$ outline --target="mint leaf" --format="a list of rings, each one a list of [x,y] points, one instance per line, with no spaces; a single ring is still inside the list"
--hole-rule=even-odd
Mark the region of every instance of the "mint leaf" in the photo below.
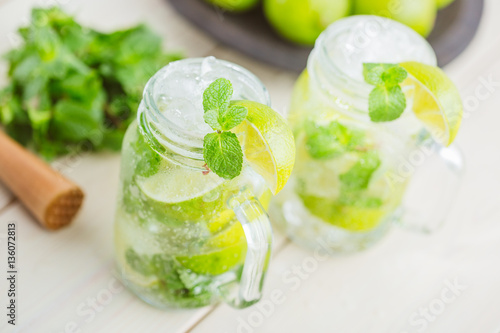
[[[383,73],[381,77],[385,85],[396,85],[403,82],[407,77],[408,76],[408,72],[403,68],[399,66],[394,67],[390,68]]]
[[[218,131],[227,131],[241,124],[246,117],[248,113],[247,108],[242,106],[232,106],[232,107],[221,112],[214,110],[210,110],[204,113],[204,118],[205,122],[210,125],[213,130]]]
[[[220,116],[220,123],[222,130],[227,131],[241,124],[248,114],[247,108],[243,106],[238,106],[236,105],[231,107],[224,112]]]
[[[204,159],[210,169],[219,176],[226,179],[232,179],[239,175],[241,171],[243,162],[243,155],[241,146],[235,134],[230,132],[224,132],[220,133],[210,133],[205,136],[204,141]]]
[[[135,152],[138,157],[137,162],[134,173],[138,176],[145,177],[149,177],[157,173],[160,169],[163,158],[156,152],[151,148],[153,143],[146,141],[145,137],[141,134],[139,129],[137,128],[136,132],[137,138],[131,145]]]
[[[142,275],[147,277],[152,276],[159,280],[159,283],[154,283],[146,287],[150,292],[163,298],[169,302],[181,307],[198,307],[208,304],[214,297],[213,293],[216,288],[217,283],[212,276],[199,274],[195,273],[190,270],[185,268],[179,263],[171,257],[162,254],[150,255],[139,254],[129,247],[125,254],[127,265],[133,270]]]
[[[210,110],[204,113],[204,119],[207,124],[214,130],[217,131],[221,131],[222,129],[221,125],[219,121],[219,112],[215,110]]]
[[[125,257],[128,265],[135,271],[139,273],[144,276],[150,276],[156,274],[156,269],[155,265],[151,263],[151,260],[145,258],[138,255],[132,248],[128,248],[125,253]]]
[[[369,113],[370,117],[373,122],[380,122],[391,121],[399,118],[406,108],[406,98],[399,84],[407,78],[408,74],[405,69],[396,64],[389,64],[365,63],[363,66],[363,74],[366,82],[376,86],[369,95]]]
[[[216,110],[219,114],[227,109],[229,105],[233,92],[232,83],[228,80],[223,78],[219,78],[209,85],[203,94],[203,107],[205,112],[212,110]]]
[[[362,145],[364,134],[360,131],[349,128],[336,121],[334,121],[325,126],[317,126],[312,122],[306,123],[306,148],[313,159],[329,159],[337,157],[347,151],[353,150],[358,146]]]
[[[399,85],[393,85],[389,86],[378,86],[369,94],[369,115],[372,122],[382,122],[391,121],[399,118],[406,108],[406,101],[404,93]]]
[[[226,179],[230,179],[234,178],[240,174],[243,162],[243,155],[241,146],[235,134],[228,131],[242,123],[248,113],[247,108],[242,106],[234,105],[229,108],[229,104],[233,93],[232,85],[230,81],[221,77],[210,84],[203,94],[204,120],[218,133],[211,133],[206,135],[204,139],[204,159],[210,169],[219,176]]]
[[[210,291],[210,286],[213,281],[212,277],[205,275],[198,274],[190,270],[185,268],[180,264],[176,269],[180,279],[186,288],[195,291],[195,290],[199,292],[197,293]]]
[[[385,72],[390,69],[394,67],[400,67],[396,64],[378,63],[363,63],[363,74],[365,81],[369,84],[377,86],[385,83],[382,77]]]
[[[345,173],[341,174],[339,177],[343,188],[351,190],[363,190],[367,188],[373,174],[379,167],[381,163],[380,159],[377,152],[372,151],[364,154],[363,155],[358,162]]]

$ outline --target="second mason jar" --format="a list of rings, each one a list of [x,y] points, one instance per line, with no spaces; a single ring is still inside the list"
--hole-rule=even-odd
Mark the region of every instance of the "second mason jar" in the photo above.
[[[295,136],[297,151],[295,168],[291,180],[277,199],[272,211],[278,225],[293,240],[311,249],[324,248],[331,252],[351,252],[367,248],[384,235],[393,222],[400,221],[410,227],[425,231],[432,231],[442,222],[454,195],[453,190],[457,183],[461,162],[459,154],[451,148],[447,154],[441,153],[443,148],[437,144],[423,125],[411,111],[412,101],[408,100],[407,109],[399,119],[385,123],[371,123],[368,113],[368,98],[372,87],[363,81],[363,63],[398,63],[406,61],[415,61],[436,67],[436,57],[430,45],[422,37],[406,26],[388,19],[372,16],[355,16],[335,22],[319,38],[309,58],[307,67],[298,80],[294,89],[289,121]],[[414,176],[414,171],[404,172],[404,164],[416,153],[424,153],[428,162],[436,158],[444,161],[434,172],[438,177],[436,188],[420,189],[424,192],[438,192],[439,196],[433,207],[419,207],[406,210],[402,208],[404,199],[415,202],[419,199],[408,199],[407,188]],[[421,163],[409,163],[416,168]]]

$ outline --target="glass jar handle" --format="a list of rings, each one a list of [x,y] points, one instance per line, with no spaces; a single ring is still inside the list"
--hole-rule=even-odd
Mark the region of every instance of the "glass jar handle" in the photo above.
[[[229,200],[229,206],[234,211],[236,216],[243,228],[247,243],[247,248],[246,257],[240,277],[234,277],[229,281],[220,285],[219,290],[224,300],[230,305],[236,308],[242,308],[247,307],[259,301],[262,295],[263,282],[270,257],[272,242],[272,231],[269,217],[260,202],[249,189],[245,189]]]
[[[447,216],[452,205],[455,201],[461,181],[464,161],[461,151],[455,146],[444,147],[434,142],[429,145],[420,147],[422,151],[430,151],[431,153],[425,160],[424,165],[419,166],[417,171],[412,177],[412,181],[405,197],[399,219],[404,228],[423,233],[431,233],[441,227]],[[420,185],[424,182],[433,186],[425,188]]]

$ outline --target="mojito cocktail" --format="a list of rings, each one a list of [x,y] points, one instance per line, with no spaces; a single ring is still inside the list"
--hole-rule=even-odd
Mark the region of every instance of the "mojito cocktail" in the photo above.
[[[272,192],[276,193],[284,185],[293,165],[293,139],[284,119],[268,107],[269,99],[266,90],[253,75],[239,66],[211,58],[185,60],[170,64],[155,75],[147,85],[136,122],[129,127],[122,148],[121,186],[115,225],[115,243],[117,263],[120,275],[128,287],[145,301],[158,307],[197,307],[207,305],[222,299],[236,307],[244,307],[258,301],[270,254],[271,233],[266,211]],[[212,151],[206,140],[207,136],[220,141],[223,150]],[[287,161],[272,156],[277,146],[289,157]],[[277,172],[270,160],[278,161],[288,172]],[[211,118],[205,114],[218,110],[222,113]],[[230,176],[236,166],[240,168],[237,175]],[[215,99],[225,94],[223,102]],[[236,141],[223,141],[228,136]],[[241,144],[241,152],[233,149]],[[238,156],[241,160],[237,166]]]
[[[381,237],[392,223],[400,217],[400,207],[412,175],[401,174],[401,161],[422,147],[439,146],[432,138],[432,132],[447,133],[441,136],[446,145],[453,140],[459,122],[444,123],[440,105],[426,84],[432,86],[427,80],[449,81],[436,67],[436,57],[431,47],[421,36],[402,24],[383,18],[371,16],[357,16],[336,22],[322,34],[309,58],[308,67],[299,78],[294,89],[289,118],[296,142],[297,161],[291,181],[277,199],[275,212],[281,228],[294,240],[314,250],[320,245],[336,252],[356,251],[368,247]],[[452,86],[449,95],[456,99],[456,89]],[[457,119],[461,117],[461,105],[456,107]],[[434,86],[441,88],[439,83]]]

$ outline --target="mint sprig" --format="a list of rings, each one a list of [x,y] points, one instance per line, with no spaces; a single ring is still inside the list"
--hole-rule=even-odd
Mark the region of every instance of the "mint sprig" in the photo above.
[[[305,126],[306,136],[306,148],[312,158],[325,160],[337,157],[349,151],[356,150],[357,147],[363,145],[364,137],[364,132],[343,125],[337,121],[333,121],[326,125],[319,126],[310,121],[306,121]]]
[[[219,176],[226,179],[231,179],[239,175],[242,169],[243,155],[241,146],[235,134],[231,132],[219,132],[215,133],[210,133],[205,136],[204,141],[204,159],[207,164],[207,166]]]
[[[406,99],[400,84],[405,80],[408,75],[407,71],[403,68],[396,64],[372,63],[367,63],[363,64],[363,77],[367,83],[375,86],[369,96],[369,115],[372,122],[383,122],[392,121],[399,118],[406,108]]]
[[[373,174],[380,168],[381,162],[379,155],[376,151],[369,151],[364,153],[363,153],[357,163],[352,166],[348,171],[340,175],[339,179],[341,183],[340,190],[340,202],[345,205],[367,208],[379,208],[382,204],[382,200],[379,198],[367,196],[366,190],[367,190],[371,181]]]
[[[348,171],[340,175],[339,178],[343,187],[350,190],[357,191],[361,191],[367,189],[371,179],[376,170],[380,167],[381,163],[380,158],[376,151],[370,151],[363,154],[358,162],[351,167]]]
[[[219,176],[226,179],[232,179],[238,176],[241,172],[243,161],[243,155],[242,148],[236,135],[229,131],[242,123],[249,112],[246,107],[235,105],[230,105],[231,98],[233,94],[233,88],[230,81],[223,78],[219,78],[209,85],[203,94],[204,121],[216,132],[207,134],[204,138],[204,159],[209,169]]]

